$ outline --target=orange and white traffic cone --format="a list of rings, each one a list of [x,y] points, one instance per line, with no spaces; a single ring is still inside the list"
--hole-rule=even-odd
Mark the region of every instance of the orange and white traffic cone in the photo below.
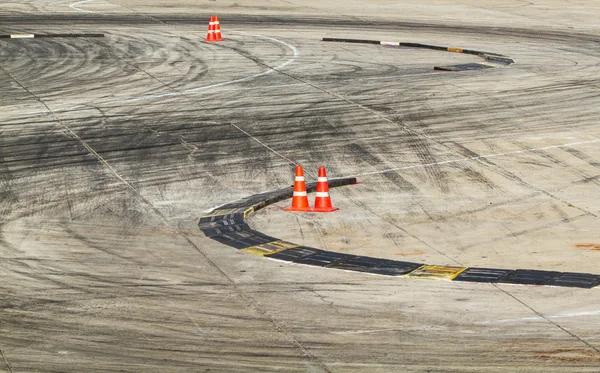
[[[221,30],[220,25],[219,18],[220,17],[216,16],[214,18],[214,23],[215,29],[214,27],[215,40],[218,41],[222,41]]]
[[[321,166],[318,171],[318,176],[316,190],[316,196],[314,208],[311,209],[311,211],[316,212],[330,212],[335,211],[340,209],[332,206],[331,199],[329,193],[328,182],[327,180],[325,167]]]
[[[210,42],[219,41],[216,39],[215,30],[215,26],[214,17],[210,15],[210,19],[208,27],[208,33],[206,38],[205,41]]]
[[[297,166],[296,168],[293,195],[292,202],[292,206],[284,209],[287,211],[303,211],[305,212],[310,211],[308,200],[304,175],[303,171],[302,166]]]

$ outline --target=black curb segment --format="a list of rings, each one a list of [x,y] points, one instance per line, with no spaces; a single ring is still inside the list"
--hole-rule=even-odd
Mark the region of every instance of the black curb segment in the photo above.
[[[398,261],[329,251],[295,244],[253,230],[246,222],[248,215],[267,206],[292,197],[293,187],[287,187],[278,190],[257,194],[220,206],[201,218],[198,224],[200,229],[207,237],[225,245],[272,259],[307,265],[388,276],[402,276],[445,279],[475,283],[505,283],[509,284],[584,288],[588,289],[600,286],[600,275],[583,273],[519,269],[515,270],[492,268],[431,266],[422,263]],[[329,180],[329,187],[334,188],[358,183],[356,178],[339,178]],[[307,183],[307,192],[316,191],[316,182]]]
[[[449,47],[445,47],[432,45],[418,43],[406,42],[399,42],[399,46],[409,47],[414,48],[431,49],[432,50],[447,51]]]
[[[84,33],[66,34],[62,34],[16,34],[0,35],[0,38],[17,39],[43,38],[68,38],[75,37],[80,38],[78,37],[87,38],[100,38],[105,37],[105,34],[99,33]],[[32,36],[21,36],[23,35],[34,35]]]
[[[353,39],[332,38],[323,38],[322,41],[331,42],[342,42],[353,43],[372,44],[380,44],[380,41],[373,40]]]
[[[79,34],[39,34],[41,35],[36,34],[34,38],[64,38],[74,37],[95,38],[100,38],[105,37],[105,34],[95,33],[83,33]]]
[[[325,42],[340,42],[366,44],[378,44],[388,46],[397,45],[399,47],[405,47],[426,49],[442,51],[475,55],[488,61],[506,65],[514,64],[515,63],[514,59],[500,54],[488,52],[466,49],[447,47],[420,43],[408,42],[403,42],[391,43],[382,41],[357,39],[339,38],[322,38],[321,40]],[[462,71],[457,64],[457,66],[453,68],[436,68],[437,70],[456,71]],[[466,69],[470,71],[474,69]]]

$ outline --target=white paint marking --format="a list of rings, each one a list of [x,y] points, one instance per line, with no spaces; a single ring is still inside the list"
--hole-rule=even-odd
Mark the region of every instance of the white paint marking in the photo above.
[[[229,81],[219,83],[211,85],[187,90],[186,92],[192,93],[204,90],[247,81],[255,78],[270,74],[279,70],[292,63],[296,60],[299,55],[297,48],[283,41],[274,38],[258,35],[247,34],[249,35],[278,43],[287,47],[293,51],[293,57],[273,68],[269,68],[269,70],[247,77]]]
[[[293,56],[289,59],[273,68],[267,70],[257,74],[242,78],[199,87],[193,88],[178,92],[173,92],[143,96],[129,99],[119,100],[115,100],[111,102],[123,103],[136,102],[160,98],[177,96],[196,93],[207,90],[219,87],[240,83],[263,76],[270,74],[279,70],[294,62],[299,55],[297,48],[283,41],[269,37],[258,35],[254,35],[248,34],[248,35],[275,42],[290,48],[293,52]]]
[[[385,169],[385,170],[362,173],[349,176],[361,176],[379,174],[403,170],[408,170],[442,165],[447,164],[467,162],[472,160],[485,159],[525,153],[528,153],[538,151],[576,146],[581,145],[596,143],[600,142],[600,138],[599,140],[594,140],[570,143],[537,148],[533,148],[516,151],[483,155],[451,160],[424,164],[420,164],[409,166]]]
[[[553,315],[543,316],[533,316],[517,318],[496,320],[491,321],[477,322],[474,324],[496,324],[516,322],[529,321],[547,321],[547,319],[552,319],[569,318],[591,316],[600,316],[600,309],[595,311],[589,311],[573,313]]]
[[[35,37],[34,34],[11,34],[10,37],[15,39],[20,38],[33,38]]]
[[[68,3],[72,0],[66,0],[62,1],[60,1],[52,2],[45,5],[47,6],[53,6],[62,4],[67,3]]]
[[[77,6],[92,2],[97,0],[85,0],[77,2],[76,2],[69,5],[69,9],[70,8],[77,11],[84,12],[93,13],[93,11],[86,10],[78,8]]]
[[[363,330],[348,331],[334,332],[330,332],[331,334],[344,335],[364,334],[377,333],[383,332],[398,331],[404,331],[404,329],[396,328],[391,328],[389,329],[383,329]]]

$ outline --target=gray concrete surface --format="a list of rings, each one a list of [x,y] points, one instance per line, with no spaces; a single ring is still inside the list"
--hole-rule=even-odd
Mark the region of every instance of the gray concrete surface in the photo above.
[[[0,34],[31,32],[104,32],[106,39],[0,39],[0,372],[507,372],[600,372],[600,290],[511,286],[390,278],[286,264],[242,253],[202,236],[195,223],[205,210],[250,194],[290,185],[295,162],[304,165],[312,179],[319,164],[327,165],[329,177],[358,175],[361,185],[333,190],[333,202],[342,209],[334,214],[307,215],[283,213],[284,202],[262,210],[248,221],[255,228],[284,239],[333,250],[436,264],[542,269],[599,273],[600,100],[598,96],[598,5],[591,2],[535,1],[418,1],[249,1],[202,1],[177,4],[168,1],[100,0],[92,1],[29,1],[0,3]],[[503,53],[516,59],[514,66],[477,72],[449,73],[432,71],[434,65],[480,61],[478,57],[441,52],[319,42],[320,37],[345,37],[420,42]],[[220,14],[225,42],[204,44],[208,15]]]

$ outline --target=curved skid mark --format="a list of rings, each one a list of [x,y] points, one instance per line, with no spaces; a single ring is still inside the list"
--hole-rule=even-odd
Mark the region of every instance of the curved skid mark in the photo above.
[[[533,148],[516,151],[500,153],[489,154],[444,161],[402,167],[385,169],[385,170],[362,173],[350,176],[364,176],[398,171],[403,170],[408,170],[448,164],[467,162],[472,160],[485,159],[532,152],[554,149],[572,147],[600,142],[600,140],[589,140],[591,141],[586,141],[571,143],[550,146],[537,148]]]
[[[294,62],[299,55],[298,50],[293,46],[277,39],[258,35],[250,35],[257,37],[273,41],[281,44],[292,49],[294,54],[293,57],[286,61],[275,67],[260,73],[246,77],[199,87],[187,89],[181,92],[174,92],[144,96],[130,99],[118,100],[115,102],[121,102],[125,103],[142,101],[159,98],[177,96],[183,94],[191,94],[215,88],[244,82],[270,74]]]
[[[98,104],[131,103],[184,95],[189,94],[194,94],[216,88],[244,82],[273,73],[287,66],[296,61],[299,56],[299,52],[297,48],[281,40],[261,35],[256,35],[239,32],[251,36],[278,43],[292,50],[293,56],[280,64],[263,72],[242,78],[189,89],[175,92],[168,92],[157,94],[147,95],[131,98],[100,101],[92,101],[65,108],[60,108],[52,111],[57,112],[67,112],[87,108],[91,103]],[[45,112],[30,112],[29,114],[48,114]]]

